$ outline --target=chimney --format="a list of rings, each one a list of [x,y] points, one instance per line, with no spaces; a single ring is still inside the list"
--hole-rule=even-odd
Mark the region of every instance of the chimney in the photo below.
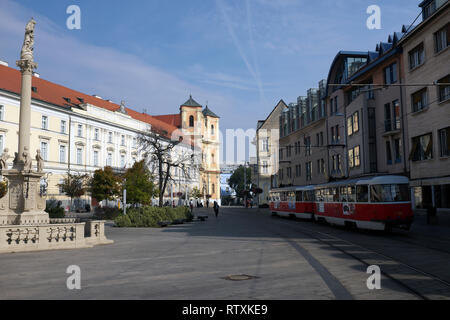
[[[9,65],[6,61],[0,60],[0,65],[2,65],[8,67],[9,67]]]
[[[33,76],[37,78],[40,78],[40,74],[36,72],[33,72]]]

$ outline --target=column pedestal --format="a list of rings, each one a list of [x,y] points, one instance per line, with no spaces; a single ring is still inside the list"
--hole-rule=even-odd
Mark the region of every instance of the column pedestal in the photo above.
[[[3,173],[4,178],[6,178],[8,185],[8,192],[0,201],[0,225],[40,225],[49,223],[49,215],[44,211],[46,206],[46,201],[44,197],[40,192],[40,181],[45,173],[30,172],[26,172],[13,169],[11,170],[5,170]]]

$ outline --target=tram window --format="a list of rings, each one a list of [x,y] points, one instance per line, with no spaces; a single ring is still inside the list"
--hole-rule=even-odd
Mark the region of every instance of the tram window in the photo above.
[[[330,191],[330,201],[335,202],[339,202],[339,188],[331,188]]]
[[[340,202],[347,202],[348,197],[347,192],[347,187],[340,187]]]
[[[323,202],[324,200],[323,191],[321,188],[320,190],[316,190],[316,200],[319,202]]]
[[[371,202],[393,202],[406,201],[410,201],[410,197],[409,188],[405,183],[401,185],[375,185],[371,186]]]
[[[357,188],[357,202],[368,202],[368,186],[366,185],[358,185]]]
[[[297,191],[296,194],[296,201],[298,202],[302,202],[302,191]]]
[[[313,191],[305,191],[307,192],[303,192],[304,201],[311,202],[309,201],[314,201],[315,197],[315,192]]]
[[[356,202],[356,187],[354,186],[351,186],[347,187],[348,202]]]
[[[280,200],[284,202],[285,200],[286,202],[286,193],[284,192],[282,192],[280,198]]]

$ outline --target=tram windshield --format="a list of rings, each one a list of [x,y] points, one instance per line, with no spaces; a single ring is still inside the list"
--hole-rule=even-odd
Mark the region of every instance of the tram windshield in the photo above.
[[[371,185],[371,202],[397,202],[410,201],[409,185],[405,184],[395,185]]]

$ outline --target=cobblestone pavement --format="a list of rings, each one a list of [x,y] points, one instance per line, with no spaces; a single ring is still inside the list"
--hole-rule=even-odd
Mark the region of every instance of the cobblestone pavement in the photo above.
[[[0,279],[0,299],[235,299],[450,299],[450,228],[441,226],[427,226],[420,215],[410,232],[396,231],[392,234],[349,230],[303,221],[285,219],[274,217],[266,210],[235,208],[222,208],[218,219],[214,218],[213,210],[196,209],[196,214],[207,214],[210,218],[205,222],[197,222],[161,229],[121,229],[108,226],[106,232],[108,238],[114,240],[116,244],[89,249],[0,255],[1,266]],[[68,290],[66,285],[68,265],[78,265],[81,269],[81,290]],[[366,283],[368,278],[367,269],[369,265],[379,265],[382,272],[380,290],[368,290]],[[231,275],[249,275],[251,279],[243,281],[231,281],[224,278]]]

